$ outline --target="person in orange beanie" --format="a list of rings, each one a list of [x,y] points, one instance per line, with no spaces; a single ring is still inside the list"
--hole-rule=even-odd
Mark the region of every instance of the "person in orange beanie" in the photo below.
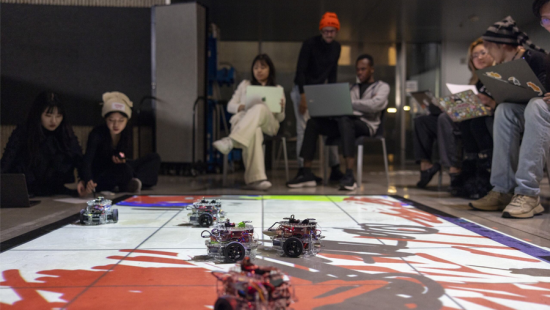
[[[308,39],[303,42],[300,52],[294,81],[295,85],[290,95],[294,105],[294,110],[296,118],[297,140],[297,148],[298,163],[301,171],[303,164],[303,159],[299,157],[304,135],[306,124],[310,117],[308,111],[304,89],[304,85],[308,85],[328,83],[336,83],[337,79],[337,70],[341,49],[341,45],[335,40],[340,29],[340,23],[336,13],[330,12],[326,12],[322,17],[319,24],[320,35]],[[339,181],[343,175],[339,168],[338,147],[330,147],[329,158],[329,163],[332,168],[330,179],[333,181]],[[317,177],[317,183],[321,183],[321,179]]]

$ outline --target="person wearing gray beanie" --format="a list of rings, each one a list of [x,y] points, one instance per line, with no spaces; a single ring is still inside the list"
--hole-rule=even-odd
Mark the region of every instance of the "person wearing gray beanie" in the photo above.
[[[93,191],[104,191],[139,192],[142,187],[150,187],[156,185],[161,161],[158,154],[152,153],[137,159],[132,159],[132,128],[128,124],[132,114],[133,103],[126,95],[120,92],[107,92],[102,95],[102,114],[106,122],[92,129],[89,135],[83,162],[83,181],[79,188],[89,194]]]
[[[489,106],[496,107],[494,126],[494,145],[493,152],[499,156],[493,156],[491,171],[491,184],[493,188],[486,196],[469,204],[472,208],[483,211],[502,211],[502,217],[509,218],[530,218],[545,211],[540,202],[540,185],[546,160],[549,156],[550,144],[550,105],[541,97],[534,97],[527,103],[499,103],[489,98],[482,97],[482,101]],[[496,63],[503,63],[520,59],[524,59],[529,65],[540,81],[544,85],[547,79],[545,67],[545,62],[548,57],[545,50],[535,45],[524,32],[520,31],[512,18],[509,16],[489,27],[483,36],[484,44]]]

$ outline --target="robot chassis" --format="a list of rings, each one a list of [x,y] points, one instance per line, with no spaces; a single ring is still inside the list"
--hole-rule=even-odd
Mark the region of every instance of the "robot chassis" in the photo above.
[[[213,229],[211,231],[205,230],[201,233],[201,237],[208,238],[205,242],[208,252],[208,257],[212,259],[217,263],[232,263],[243,260],[247,256],[254,258],[256,254],[256,250],[259,244],[259,243],[254,237],[254,228],[250,221],[244,221],[237,224],[231,223],[228,218],[225,222],[215,224]]]
[[[203,197],[200,201],[194,202],[191,206],[187,206],[187,210],[191,210],[193,212],[188,213],[189,223],[193,224],[194,226],[209,227],[215,222],[220,222],[224,220],[225,216],[225,212],[221,208],[221,202],[219,199],[215,200],[208,200]]]
[[[294,215],[287,218],[282,218],[286,221],[275,222],[269,229],[263,231],[263,233],[271,238],[273,245],[272,249],[277,250],[280,256],[285,255],[289,257],[298,257],[303,254],[305,256],[313,256],[319,253],[321,246],[321,240],[325,237],[321,235],[320,228],[314,218],[307,218],[302,221],[295,219]]]
[[[98,225],[108,223],[118,223],[118,209],[111,209],[112,201],[103,197],[98,197],[98,198],[88,201],[86,208],[80,211],[80,223],[86,225]]]

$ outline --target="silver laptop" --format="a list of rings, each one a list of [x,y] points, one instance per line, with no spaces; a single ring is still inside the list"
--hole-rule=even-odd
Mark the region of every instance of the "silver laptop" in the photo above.
[[[353,114],[350,91],[350,87],[348,83],[340,83],[336,84],[304,85],[305,95],[310,116],[313,117],[348,116],[354,115]]]
[[[520,59],[475,71],[479,78],[493,96],[497,103],[505,102],[516,103],[527,103],[531,99],[535,97],[542,97],[546,92],[544,87],[530,67],[524,59]]]
[[[24,174],[0,174],[0,207],[5,208],[13,208],[30,207],[41,202],[37,200],[33,201],[29,200],[29,197],[27,189],[26,179]]]

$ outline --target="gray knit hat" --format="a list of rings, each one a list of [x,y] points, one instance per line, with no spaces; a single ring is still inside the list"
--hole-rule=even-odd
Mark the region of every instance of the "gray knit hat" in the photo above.
[[[542,52],[546,54],[547,52],[543,49],[533,43],[525,32],[520,31],[512,17],[508,16],[501,21],[497,22],[488,28],[482,37],[483,40],[496,43],[502,44],[517,45],[522,46],[526,48],[531,49]]]
[[[132,110],[133,104],[126,95],[120,92],[110,92],[104,93],[102,99],[103,99],[102,108],[102,117],[111,112],[119,112],[124,114],[130,119],[132,114]]]

